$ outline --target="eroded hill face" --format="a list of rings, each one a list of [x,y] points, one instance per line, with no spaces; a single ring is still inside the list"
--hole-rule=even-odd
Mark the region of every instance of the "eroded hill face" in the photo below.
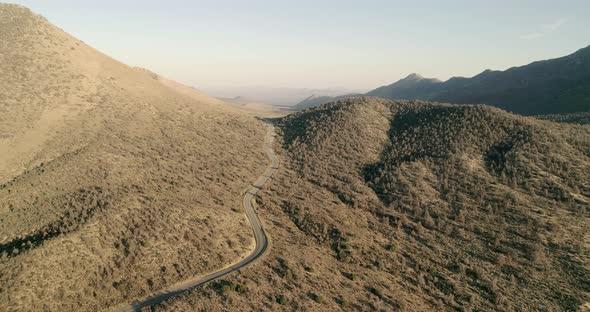
[[[44,310],[53,311],[92,311],[103,310],[151,293],[180,280],[214,270],[238,259],[251,248],[253,243],[246,219],[240,211],[240,193],[267,163],[261,148],[266,126],[253,118],[242,114],[203,94],[145,71],[130,68],[96,51],[22,7],[0,4],[0,186],[0,307],[18,311]]]
[[[218,283],[194,295],[170,302],[159,308],[168,311],[213,305],[228,308],[326,310],[395,310],[418,311],[448,310],[483,311],[576,310],[590,300],[589,234],[590,172],[590,127],[560,124],[515,116],[498,109],[482,106],[437,105],[418,102],[393,102],[371,97],[337,102],[286,117],[279,122],[283,144],[283,168],[271,187],[262,196],[262,217],[273,240],[272,250],[262,265],[231,281],[242,286],[235,290]]]

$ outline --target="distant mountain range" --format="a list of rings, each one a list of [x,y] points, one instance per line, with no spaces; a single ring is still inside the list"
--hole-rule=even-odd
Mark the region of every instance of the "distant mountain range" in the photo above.
[[[443,82],[437,79],[425,78],[417,74],[413,74],[390,85],[380,87],[367,93],[366,95],[390,99],[416,99],[458,104],[486,104],[494,106],[516,113],[527,115],[567,113],[590,111],[590,46],[567,56],[549,60],[534,62],[525,66],[513,67],[505,71],[497,71],[487,70],[471,78],[455,77]],[[314,104],[319,105],[333,101],[339,98],[324,98],[315,100]],[[305,108],[303,102],[295,106]]]
[[[234,87],[202,87],[198,88],[215,97],[228,99],[237,98],[243,101],[261,103],[277,106],[293,106],[302,101],[314,95],[319,95],[333,97],[359,92],[359,90],[353,90],[341,88],[300,88],[278,87],[250,86],[238,86]]]

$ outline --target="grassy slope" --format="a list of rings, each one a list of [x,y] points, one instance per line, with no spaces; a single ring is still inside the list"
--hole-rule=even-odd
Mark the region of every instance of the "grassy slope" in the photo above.
[[[157,308],[166,311],[206,308],[221,309],[374,310],[403,310],[412,311],[457,310],[572,310],[589,301],[590,282],[588,222],[589,212],[590,127],[560,124],[515,116],[500,110],[483,106],[436,105],[417,102],[393,102],[372,98],[336,102],[281,119],[284,166],[271,187],[262,194],[260,209],[273,242],[269,255],[257,266],[224,283],[216,283],[198,292],[167,303]]]
[[[2,88],[0,95],[0,225],[0,310],[94,311],[150,293],[184,278],[213,270],[237,259],[251,248],[253,243],[246,219],[240,211],[240,193],[266,164],[264,154],[260,150],[265,129],[261,122],[225,106],[220,102],[196,91],[122,64],[105,56],[21,7],[0,4],[0,84]]]

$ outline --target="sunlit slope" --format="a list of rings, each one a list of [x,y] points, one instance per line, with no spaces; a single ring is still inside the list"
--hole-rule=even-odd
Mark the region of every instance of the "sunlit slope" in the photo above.
[[[267,163],[261,149],[266,127],[261,122],[195,90],[145,71],[134,69],[107,57],[22,7],[13,5],[0,5],[0,208],[0,310],[97,311],[145,295],[185,278],[210,271],[237,260],[254,246],[248,224],[240,209],[240,193]]]
[[[159,111],[163,113],[185,109],[207,110],[222,102],[193,90],[183,92],[180,84],[155,76],[147,72],[135,70],[102,54],[47,22],[44,18],[33,14],[26,9],[11,5],[1,5],[0,10],[0,83],[1,135],[0,148],[5,152],[0,155],[0,178],[5,179],[18,173],[32,164],[42,161],[37,152],[39,148],[50,145],[48,157],[68,150],[63,144],[47,144],[57,137],[60,130],[77,127],[74,123],[84,119],[86,133],[68,132],[69,142],[79,145],[86,143],[102,126],[100,121],[113,117],[126,118],[119,113],[129,115],[140,112],[145,120],[153,119]]]

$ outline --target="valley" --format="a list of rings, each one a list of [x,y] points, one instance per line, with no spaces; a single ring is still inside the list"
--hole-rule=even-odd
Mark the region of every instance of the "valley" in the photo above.
[[[124,64],[87,44],[24,6],[0,3],[0,307],[1,311],[576,311],[587,311],[590,306],[590,122],[588,46],[566,56],[499,71],[488,70],[470,78],[457,77],[442,81],[415,74],[362,95],[356,88],[227,87],[216,91],[218,98],[147,68]],[[120,32],[137,31],[137,45],[144,36],[169,43],[142,52],[142,61],[174,49],[191,60],[157,58],[160,68],[192,69],[195,76],[215,65],[212,82],[241,80],[250,85],[267,74],[279,86],[285,82],[271,75],[293,75],[293,81],[323,81],[328,75],[314,66],[330,65],[336,82],[350,75],[340,71],[345,53],[358,50],[341,46],[327,58],[280,71],[282,50],[293,56],[305,50],[299,43],[319,38],[279,36],[283,41],[269,50],[279,56],[265,58],[262,49],[252,47],[276,36],[265,23],[250,34],[266,34],[251,38],[234,46],[223,40],[224,26],[257,24],[260,20],[223,19],[223,24],[207,17],[215,11],[188,9],[149,11],[153,4],[145,4],[145,14],[122,4],[116,8],[129,19],[154,18],[155,27],[180,24],[181,33],[148,32],[131,23]],[[199,60],[193,51],[237,53],[230,65],[222,64],[223,57]],[[247,63],[248,78],[230,76],[239,59]],[[385,72],[368,63],[360,67],[371,75]],[[199,13],[210,29],[196,28]],[[322,37],[320,42],[333,45],[336,37]],[[114,33],[92,33],[103,40]],[[179,51],[197,42],[198,50]],[[358,84],[369,77],[354,77],[350,79]],[[211,36],[205,45],[200,31]],[[130,47],[117,38],[114,45]],[[312,53],[325,51],[315,46]]]

